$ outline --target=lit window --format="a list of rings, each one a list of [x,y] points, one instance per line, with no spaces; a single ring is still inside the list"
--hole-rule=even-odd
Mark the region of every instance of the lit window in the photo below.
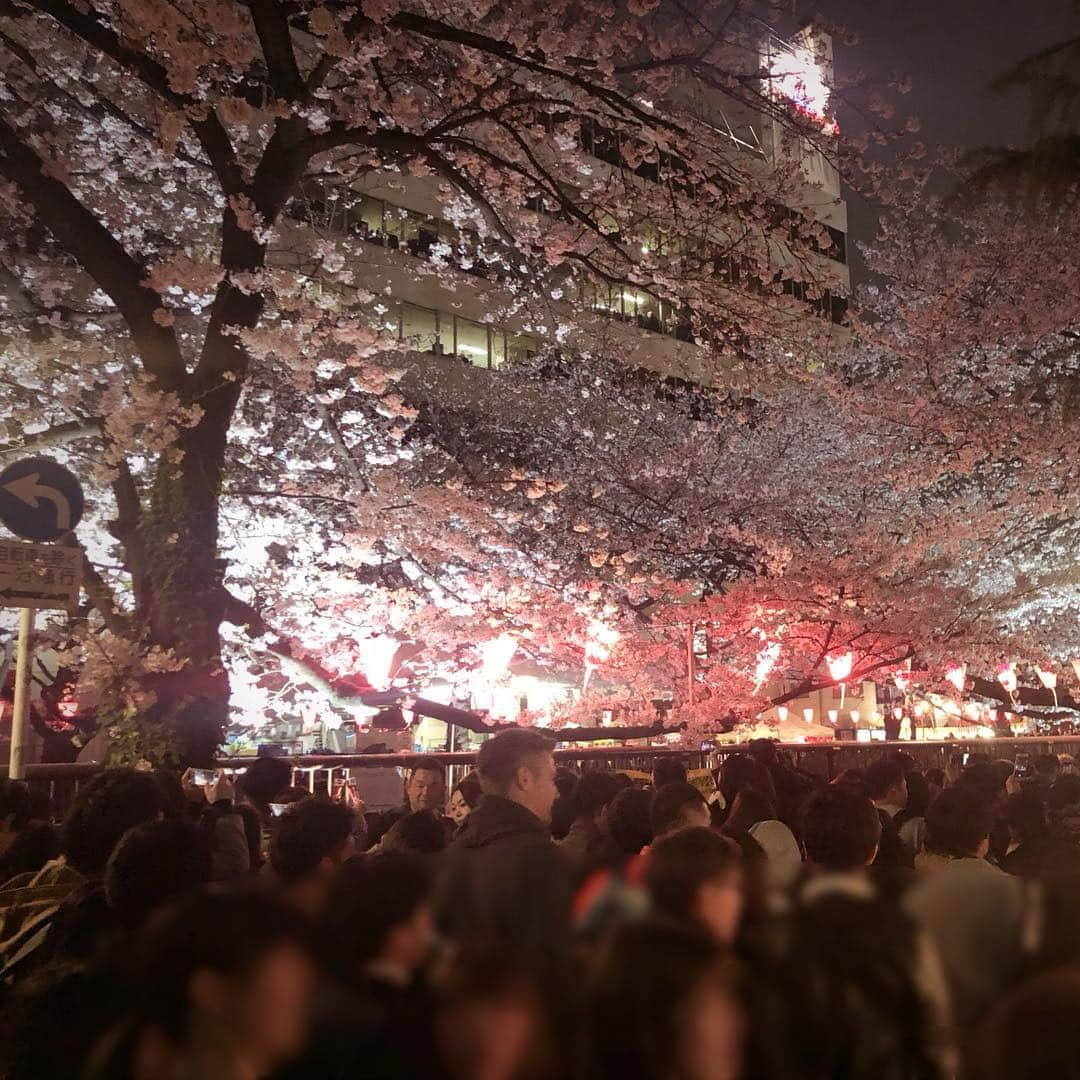
[[[491,358],[491,368],[501,368],[506,361],[506,337],[502,332],[491,329],[490,334]]]
[[[489,367],[488,330],[485,325],[457,316],[454,321],[455,329],[455,354],[477,366]]]
[[[370,233],[381,234],[384,228],[384,203],[380,200],[365,196],[361,200],[358,210],[358,218]]]
[[[508,353],[511,361],[531,357],[539,351],[539,342],[535,337],[525,334],[520,334],[508,338]]]
[[[439,341],[439,324],[437,311],[409,304],[402,304],[402,339],[408,342],[415,351],[432,352],[438,351],[436,347]]]

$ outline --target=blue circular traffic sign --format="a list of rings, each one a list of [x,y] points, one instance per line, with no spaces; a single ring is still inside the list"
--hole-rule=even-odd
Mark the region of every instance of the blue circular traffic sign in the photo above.
[[[82,488],[74,474],[50,458],[38,456],[20,460],[0,472],[0,521],[15,534],[25,539],[40,541],[54,541],[75,528],[83,515],[84,499]]]

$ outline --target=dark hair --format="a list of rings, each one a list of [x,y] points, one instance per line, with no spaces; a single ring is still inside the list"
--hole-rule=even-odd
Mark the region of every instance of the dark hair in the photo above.
[[[324,797],[310,797],[292,805],[277,819],[270,847],[270,863],[280,878],[287,882],[297,881],[312,873],[324,858],[330,857],[344,846],[355,828],[354,813],[342,803],[332,802]]]
[[[1064,774],[1057,779],[1051,787],[1048,793],[1048,807],[1055,811],[1061,811],[1080,803],[1080,775],[1072,774]]]
[[[685,783],[687,779],[687,768],[683,758],[674,756],[660,756],[655,759],[652,772],[653,787],[657,789],[672,783]]]
[[[429,756],[423,756],[416,759],[409,768],[409,780],[416,773],[420,771],[426,771],[436,773],[445,780],[446,771],[444,765],[436,758]]]
[[[584,774],[574,793],[577,816],[595,817],[609,804],[620,791],[620,784],[613,773],[595,769]]]
[[[841,771],[830,783],[834,785],[843,785],[855,788],[866,795],[866,790],[865,771],[857,768],[850,767]]]
[[[928,783],[940,789],[944,787],[945,781],[944,770],[940,768],[935,767],[925,770],[925,777]]]
[[[1030,842],[1047,836],[1048,829],[1045,811],[1041,800],[1034,792],[1026,791],[1007,796],[1001,808],[1001,818],[1020,842]]]
[[[448,843],[448,835],[442,819],[431,810],[422,810],[408,813],[398,819],[384,835],[379,848],[380,853],[408,855],[436,854],[444,850]]]
[[[555,784],[558,791],[561,795],[568,795],[572,794],[580,780],[580,774],[572,767],[565,765],[560,765],[556,767],[555,780]]]
[[[170,819],[143,823],[127,831],[116,846],[106,865],[104,882],[107,901],[125,927],[134,931],[154,911],[168,901],[190,893],[211,880],[212,864],[209,843],[204,833],[186,822]]]
[[[56,858],[60,853],[60,844],[56,829],[42,822],[29,822],[20,829],[7,850],[0,858],[0,885],[21,874],[40,870],[48,862]]]
[[[537,757],[552,755],[553,745],[547,737],[536,731],[524,729],[515,729],[502,732],[484,742],[479,751],[477,761],[477,770],[485,792],[502,796],[509,790],[519,768],[531,765]]]
[[[985,799],[995,799],[1004,793],[1004,789],[1007,777],[1002,775],[1001,771],[989,761],[983,761],[968,765],[961,774],[955,786],[974,791],[979,794]]]
[[[724,830],[729,833],[745,833],[757,823],[776,819],[777,813],[775,806],[766,795],[754,788],[748,787],[739,792],[724,823]]]
[[[748,751],[751,757],[767,768],[771,768],[779,764],[779,758],[776,741],[768,738],[757,738],[750,740],[748,746]]]
[[[931,798],[930,787],[925,777],[920,773],[916,771],[907,774],[908,798],[907,805],[897,816],[894,820],[898,826],[904,822],[919,817],[925,817]]]
[[[969,857],[974,855],[982,841],[988,838],[992,823],[992,814],[985,796],[978,788],[958,785],[944,791],[929,807],[926,817],[926,848],[937,854],[955,857]]]
[[[891,750],[887,755],[887,760],[893,761],[900,765],[906,776],[914,772],[918,771],[918,764],[914,756],[903,750]]]
[[[102,873],[113,849],[126,831],[136,825],[156,818],[162,812],[162,799],[160,786],[152,774],[128,768],[113,768],[94,776],[76,795],[61,830],[61,848],[71,866],[85,875],[93,877]]]
[[[984,1080],[1043,1080],[1048,1077],[1071,1077],[1080,1074],[1080,1052],[1074,1035],[1080,1022],[1080,973],[1072,968],[1062,968],[1023,983],[1001,1001],[986,1019],[977,1040],[973,1040],[974,1058],[972,1075]]]
[[[1037,756],[1034,762],[1035,769],[1038,774],[1045,777],[1052,776],[1060,771],[1062,765],[1056,755],[1048,753]]]
[[[307,948],[306,926],[291,908],[261,892],[245,890],[241,891],[199,893],[164,910],[149,923],[133,951],[137,960],[135,1001],[145,1021],[160,1024],[173,1041],[180,1043],[189,1033],[192,1009],[189,994],[191,979],[199,971],[208,970],[234,977],[251,973],[271,949],[286,944]]]
[[[720,768],[718,786],[728,804],[733,804],[736,796],[744,787],[753,787],[767,796],[775,806],[777,799],[775,785],[769,769],[759,761],[747,754],[737,753],[724,758]]]
[[[872,762],[865,771],[864,778],[867,792],[872,800],[881,799],[905,779],[904,768],[897,762],[886,759]]]
[[[3,778],[0,782],[0,821],[12,817],[12,828],[17,830],[23,827],[31,817],[31,799],[29,791],[24,783]]]
[[[708,807],[702,792],[686,782],[670,784],[657,790],[653,797],[651,811],[651,823],[653,835],[660,836],[678,826],[686,817],[689,811],[701,807]]]
[[[180,775],[173,769],[158,768],[153,770],[153,775],[158,784],[161,791],[163,811],[167,817],[178,818],[187,816],[189,804],[184,792]]]
[[[473,773],[469,773],[458,781],[454,786],[451,792],[451,797],[454,792],[459,792],[467,806],[472,810],[477,806],[483,793],[479,778]]]
[[[635,855],[651,842],[653,835],[651,820],[652,793],[638,788],[625,788],[616,795],[605,811],[605,820],[607,831],[619,853],[627,855]]]
[[[254,760],[238,778],[236,784],[237,790],[258,806],[264,806],[275,800],[279,793],[291,784],[292,770],[288,763],[280,758],[260,757]]]
[[[645,868],[646,884],[657,912],[683,922],[694,922],[696,900],[702,885],[727,876],[742,860],[741,850],[735,842],[705,827],[681,830],[661,839],[650,847]]]
[[[882,825],[876,808],[864,793],[852,785],[837,783],[820,789],[808,801],[804,810],[803,837],[808,859],[825,870],[848,871],[862,867],[870,861],[880,840]]]
[[[402,854],[378,854],[352,857],[341,866],[330,891],[327,907],[326,959],[332,971],[347,980],[356,976],[361,966],[377,956],[384,946],[390,931],[413,917],[417,910],[431,899],[433,880],[430,866],[425,860]]]
[[[587,1030],[591,1036],[590,1054],[593,1076],[635,1080],[672,1075],[673,1057],[684,1040],[680,1030],[687,1003],[697,988],[711,975],[724,978],[723,952],[703,933],[687,927],[645,921],[624,924],[611,935],[601,953],[588,999]]]

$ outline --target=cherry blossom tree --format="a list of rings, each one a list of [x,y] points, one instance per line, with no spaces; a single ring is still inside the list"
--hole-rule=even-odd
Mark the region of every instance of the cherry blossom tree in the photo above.
[[[119,736],[134,723],[145,746],[203,761],[219,740],[229,695],[222,627],[241,662],[306,664],[314,677],[350,670],[373,626],[434,638],[431,651],[446,656],[511,611],[543,604],[545,625],[535,646],[578,641],[601,587],[564,576],[581,544],[557,557],[544,532],[571,480],[510,459],[457,417],[442,392],[424,394],[414,357],[383,333],[386,294],[363,275],[373,249],[352,231],[332,228],[336,208],[350,218],[357,183],[377,172],[432,184],[445,215],[470,233],[472,247],[442,245],[420,270],[452,284],[479,249],[508,315],[560,344],[554,372],[576,356],[587,366],[611,351],[605,321],[568,315],[567,299],[595,286],[646,288],[668,305],[670,328],[699,342],[693,380],[731,388],[719,411],[736,416],[750,376],[761,391],[797,355],[796,369],[821,366],[830,347],[825,323],[796,318],[836,286],[819,254],[831,241],[804,204],[811,196],[794,154],[764,157],[733,142],[730,114],[768,118],[785,146],[809,145],[835,157],[819,119],[778,99],[758,48],[772,13],[743,3],[594,5],[469,2],[451,13],[425,2],[264,2],[4,0],[0,8],[0,188],[7,451],[51,448],[75,464],[95,493],[95,513],[83,528],[86,604],[63,632],[84,698]],[[773,550],[757,536],[742,544],[733,525],[712,534],[692,529],[691,558],[709,583]],[[663,402],[663,383],[649,375],[623,393],[634,415],[613,454],[631,454],[642,413]],[[626,576],[640,541],[604,555],[602,529],[581,519],[589,567]],[[543,399],[552,380],[527,364],[496,391]],[[573,411],[547,437],[548,460],[565,439],[582,424]],[[642,513],[610,494],[597,496],[599,517]],[[564,508],[566,522],[593,498],[576,487]],[[494,485],[503,500],[477,500],[476,485]],[[672,536],[647,528],[664,556]],[[509,507],[521,492],[534,513]]]

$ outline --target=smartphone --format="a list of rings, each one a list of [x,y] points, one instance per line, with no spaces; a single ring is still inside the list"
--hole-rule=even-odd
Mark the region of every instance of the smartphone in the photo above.
[[[965,752],[962,757],[962,764],[966,767],[969,761],[970,753]]]
[[[950,755],[950,764],[954,767],[961,767],[966,765],[968,755],[955,752]]]
[[[286,811],[288,804],[274,803],[270,803],[269,806],[273,816],[276,817],[280,817]]]
[[[192,769],[192,783],[197,786],[206,786],[214,782],[217,778],[216,771],[211,769]]]
[[[1033,773],[1029,753],[1017,753],[1014,762],[1014,773],[1019,780],[1028,779]]]

